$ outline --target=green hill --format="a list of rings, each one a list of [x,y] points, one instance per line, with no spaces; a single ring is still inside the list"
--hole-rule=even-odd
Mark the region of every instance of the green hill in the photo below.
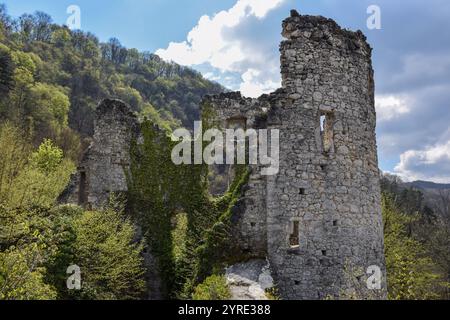
[[[99,101],[105,97],[122,99],[142,116],[146,116],[163,127],[192,127],[194,120],[199,119],[199,103],[205,94],[215,94],[225,90],[222,86],[204,79],[201,74],[189,68],[172,63],[167,63],[154,54],[126,48],[116,39],[111,39],[106,43],[100,43],[97,37],[89,32],[71,31],[67,27],[53,24],[51,17],[39,11],[32,15],[26,14],[14,20],[7,13],[4,5],[0,5],[0,120],[12,122],[30,133],[36,145],[46,138],[50,138],[69,153],[79,152],[73,149],[79,136],[83,138],[92,136],[94,111]]]

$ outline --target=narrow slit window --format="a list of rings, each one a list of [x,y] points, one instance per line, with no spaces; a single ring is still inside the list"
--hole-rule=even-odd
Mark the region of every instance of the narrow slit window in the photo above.
[[[334,117],[332,112],[321,112],[320,117],[320,123],[319,121],[321,140],[321,147],[324,153],[329,153],[334,151],[334,140],[333,142],[334,136],[333,129]]]
[[[299,242],[299,221],[293,221],[292,224],[292,233],[289,238],[289,242],[292,249],[293,248],[299,247],[300,243]]]
[[[325,129],[326,116],[323,113],[320,117],[320,123],[321,133],[324,133]]]
[[[80,173],[79,189],[78,200],[80,206],[84,207],[87,203],[87,183],[86,172],[82,171]]]

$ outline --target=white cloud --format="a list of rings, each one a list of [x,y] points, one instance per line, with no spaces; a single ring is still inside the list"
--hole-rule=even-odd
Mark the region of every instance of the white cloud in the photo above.
[[[398,117],[403,114],[410,112],[410,109],[407,104],[407,100],[404,98],[392,95],[377,95],[375,101],[376,109],[377,113],[377,117],[379,121],[384,121],[391,120]]]
[[[255,18],[261,20],[265,18],[269,12],[281,5],[286,0],[238,0],[234,6],[228,10],[219,12],[212,17],[205,15],[200,18],[198,24],[187,34],[187,40],[179,43],[171,42],[167,48],[157,50],[156,54],[166,60],[173,61],[182,65],[192,66],[206,64],[223,72],[236,72],[242,75],[242,82],[241,89],[244,95],[255,96],[262,92],[266,92],[276,89],[278,84],[276,79],[279,75],[268,74],[255,69],[255,65],[263,69],[268,65],[273,69],[274,61],[268,62],[267,53],[245,45],[238,35],[230,36],[227,31],[238,27],[251,18]]]
[[[269,79],[264,81],[259,80],[259,76],[262,75],[260,71],[254,69],[250,69],[242,75],[243,82],[241,83],[240,90],[245,96],[257,97],[263,94],[269,93],[275,89],[273,88],[277,88],[281,86],[281,82],[274,81]]]
[[[394,169],[396,174],[407,180],[427,180],[439,183],[448,183],[450,180],[450,139],[449,141],[437,144],[422,150],[409,150],[400,155],[400,162]]]

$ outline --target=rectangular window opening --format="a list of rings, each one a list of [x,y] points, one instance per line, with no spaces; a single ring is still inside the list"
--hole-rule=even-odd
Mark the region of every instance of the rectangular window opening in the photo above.
[[[326,112],[322,111],[320,114],[320,123],[319,121],[320,128],[321,142],[322,146],[322,151],[325,153],[329,153],[334,151],[334,140],[333,142],[334,137],[333,128],[334,120],[334,116],[332,112]]]
[[[87,202],[87,182],[86,173],[85,171],[81,171],[80,174],[79,188],[78,195],[78,204],[83,207],[86,206]]]
[[[299,239],[299,221],[292,221],[292,233],[289,238],[290,246],[292,248],[296,248],[300,246]]]

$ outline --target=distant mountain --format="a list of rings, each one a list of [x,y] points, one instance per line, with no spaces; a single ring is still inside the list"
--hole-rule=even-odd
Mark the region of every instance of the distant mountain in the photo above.
[[[418,189],[425,190],[439,190],[450,189],[450,184],[442,184],[426,181],[416,181],[412,182],[404,183],[404,186]]]

